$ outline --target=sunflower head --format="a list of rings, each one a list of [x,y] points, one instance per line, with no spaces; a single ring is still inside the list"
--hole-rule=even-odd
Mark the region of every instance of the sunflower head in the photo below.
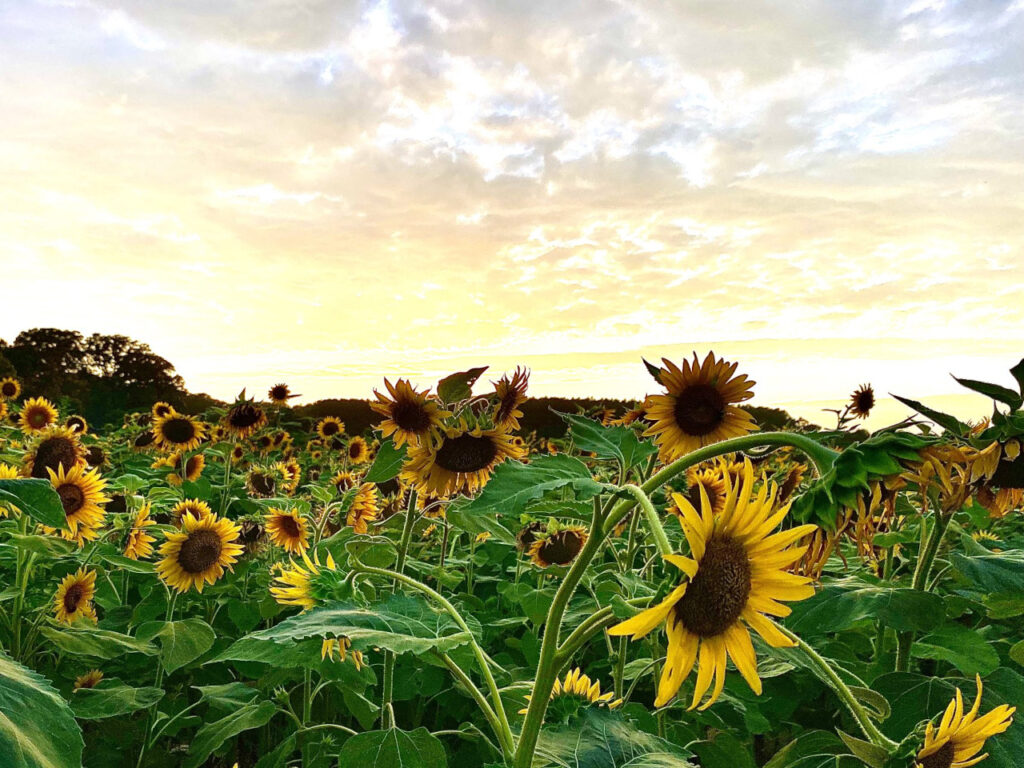
[[[256,467],[249,471],[246,477],[246,486],[250,495],[256,498],[270,498],[276,495],[277,491],[278,478],[275,473],[266,468],[260,467]]]
[[[56,408],[45,398],[38,397],[27,400],[23,404],[21,410],[19,424],[21,431],[27,434],[38,434],[56,423],[58,416]]]
[[[729,364],[709,353],[702,363],[695,354],[692,362],[687,360],[679,367],[663,358],[664,367],[659,370],[658,380],[667,390],[665,394],[650,396],[645,403],[646,419],[653,423],[644,434],[655,437],[663,460],[671,461],[704,446],[754,431],[756,427],[750,414],[734,405],[751,398],[754,383],[745,375],[735,377],[736,363]]]
[[[21,387],[20,383],[17,379],[10,377],[6,377],[0,380],[0,399],[9,400],[15,400],[21,393]]]
[[[65,422],[65,426],[74,433],[80,435],[87,433],[88,429],[88,423],[82,416],[76,415],[71,415]]]
[[[229,433],[238,439],[243,439],[251,435],[263,427],[267,421],[265,410],[251,400],[239,400],[230,408],[224,418],[224,425]]]
[[[377,491],[374,483],[363,483],[355,492],[347,515],[346,522],[356,534],[364,534],[368,532],[368,523],[376,519],[380,512],[377,500]]]
[[[849,409],[851,414],[858,418],[866,418],[870,413],[875,404],[875,397],[873,389],[870,384],[862,384],[850,397]]]
[[[514,431],[520,428],[519,418],[523,417],[523,412],[518,407],[527,400],[526,393],[529,381],[530,370],[517,367],[510,379],[506,373],[498,382],[494,382],[495,392],[498,401],[494,413],[494,424],[509,431]]]
[[[560,527],[552,532],[550,525],[547,532],[542,534],[535,534],[535,538],[528,550],[532,562],[540,568],[546,568],[553,565],[562,566],[569,565],[579,554],[588,539],[588,533],[583,526]]]
[[[315,430],[321,439],[328,442],[344,433],[345,427],[344,423],[334,416],[326,416],[316,424]]]
[[[103,448],[99,445],[94,444],[86,447],[85,458],[86,462],[89,467],[102,467],[106,461],[106,454]]]
[[[172,410],[169,414],[155,419],[153,426],[155,441],[160,448],[166,451],[189,451],[195,449],[201,442],[205,434],[205,427],[188,415],[178,413]]]
[[[384,382],[388,395],[383,394],[375,389],[376,402],[370,402],[370,408],[384,417],[378,427],[383,437],[391,437],[398,448],[404,444],[416,445],[429,434],[432,429],[440,426],[444,418],[451,416],[450,412],[442,410],[438,401],[429,394],[429,390],[418,392],[406,379],[398,379],[394,385],[385,378]]]
[[[67,575],[62,581],[58,588],[54,601],[54,613],[57,620],[62,623],[71,624],[80,619],[84,619],[94,623],[97,617],[92,602],[95,592],[96,572],[82,567],[75,573]]]
[[[151,407],[151,414],[154,420],[166,417],[175,412],[175,409],[169,404],[162,401],[158,401]]]
[[[66,471],[62,466],[58,471],[49,470],[50,482],[60,498],[66,517],[67,531],[60,531],[63,537],[80,542],[95,539],[104,518],[104,510],[101,506],[109,500],[103,493],[106,483],[95,469],[86,471],[84,465],[77,465]]]
[[[516,535],[516,543],[517,549],[521,552],[529,552],[531,547],[537,539],[538,534],[541,534],[545,529],[545,524],[540,521],[533,521],[526,524]]]
[[[166,533],[166,542],[160,548],[161,559],[156,568],[158,575],[168,586],[183,593],[194,587],[201,593],[206,584],[213,584],[224,575],[225,570],[231,570],[243,549],[238,543],[239,527],[231,521],[212,514],[199,518],[189,514],[182,518],[182,531]]]
[[[154,526],[155,522],[151,516],[151,504],[147,502],[141,506],[134,519],[128,534],[124,550],[124,556],[133,560],[139,560],[150,556],[153,552],[153,544],[156,539],[148,533],[147,528]]]
[[[607,707],[612,710],[622,705],[622,699],[614,700],[613,690],[602,693],[600,683],[597,679],[592,680],[577,667],[567,672],[564,679],[556,679],[550,695],[549,713],[554,715],[554,720],[567,721],[582,707],[591,706]],[[525,715],[528,711],[527,707],[518,712]],[[532,700],[532,694],[525,697],[528,702]]]
[[[180,528],[183,520],[185,516],[190,515],[196,518],[203,518],[213,514],[212,510],[208,503],[204,501],[196,499],[186,499],[177,502],[170,512],[171,521],[173,525]]]
[[[132,446],[133,450],[144,451],[156,444],[156,434],[151,430],[146,430],[139,434],[133,441]]]
[[[705,468],[691,467],[685,474],[687,485],[686,497],[694,508],[699,508],[702,502],[701,491],[705,493],[711,502],[713,514],[720,514],[724,507],[727,494],[727,476],[717,468]],[[681,514],[677,505],[672,505],[669,510],[677,516]]]
[[[246,446],[240,443],[233,445],[230,456],[232,463],[237,463],[243,460],[246,455]]]
[[[331,482],[339,496],[341,494],[355,486],[357,479],[355,475],[349,471],[339,471],[332,477]]]
[[[92,669],[83,674],[76,677],[73,686],[73,690],[90,689],[95,687],[102,680],[104,676],[103,672],[97,669]]]
[[[47,479],[50,470],[55,471],[62,467],[66,470],[86,463],[86,451],[74,431],[67,427],[51,426],[38,433],[38,438],[25,458],[25,472],[28,477]]]
[[[267,512],[265,526],[271,542],[283,548],[291,555],[302,555],[308,546],[309,532],[306,519],[295,509],[287,510],[271,507]]]
[[[525,447],[516,445],[510,433],[497,428],[483,430],[478,426],[470,430],[463,422],[457,427],[446,427],[431,433],[431,437],[410,448],[401,476],[402,480],[416,486],[422,492],[437,496],[451,496],[462,492],[474,493],[484,485],[497,465],[508,458],[521,459],[526,455]]]
[[[361,464],[366,462],[369,458],[369,448],[366,442],[362,437],[356,436],[350,440],[346,450],[348,461],[353,464]]]
[[[279,563],[275,566],[274,582],[271,586],[270,591],[275,600],[280,604],[290,606],[298,606],[305,610],[311,609],[326,597],[323,583],[325,574],[330,574],[337,571],[337,566],[329,551],[326,560],[326,565],[321,565],[317,552],[314,552],[312,560],[308,553],[303,552],[302,557],[305,567],[292,561],[289,568]]]
[[[916,768],[967,768],[983,761],[988,754],[978,755],[989,737],[1003,733],[1010,727],[1015,709],[1004,704],[979,717],[982,694],[982,684],[980,676],[976,676],[977,695],[971,710],[965,712],[963,698],[959,688],[944,713],[938,728],[932,723],[927,724],[924,744],[916,757]]]
[[[291,399],[300,396],[291,393],[289,386],[285,383],[280,383],[271,387],[268,391],[268,396],[272,403],[279,405],[285,405]]]

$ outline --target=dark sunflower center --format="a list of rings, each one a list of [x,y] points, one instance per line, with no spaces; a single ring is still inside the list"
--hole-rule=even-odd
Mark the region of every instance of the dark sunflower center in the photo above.
[[[162,417],[167,415],[171,412],[171,408],[166,405],[158,405],[154,410],[154,412],[157,417]]]
[[[673,608],[675,617],[689,631],[703,638],[718,636],[737,620],[746,604],[751,590],[751,572],[750,563],[745,549],[741,543],[729,537],[718,537],[708,541],[696,576],[691,580],[683,597]]]
[[[857,393],[855,396],[855,408],[862,413],[866,413],[872,409],[874,404],[874,396],[872,391],[863,391]]]
[[[697,481],[691,484],[687,491],[687,497],[694,509],[700,511],[702,507],[700,488],[703,485],[709,501],[714,509],[719,495],[714,487]]]
[[[183,418],[171,418],[163,423],[162,430],[164,437],[172,443],[181,444],[187,443],[194,439],[195,435],[195,426],[190,420]]]
[[[186,475],[191,477],[199,471],[201,470],[201,460],[199,456],[193,456],[186,462]]]
[[[220,536],[212,530],[202,529],[191,533],[187,539],[182,543],[178,558],[178,562],[185,571],[191,574],[195,574],[203,572],[218,562],[223,547]]]
[[[83,584],[75,582],[67,590],[63,598],[64,611],[70,614],[75,612],[85,593],[85,588]]]
[[[297,538],[301,536],[301,530],[299,524],[295,519],[289,516],[281,516],[279,519],[280,528],[291,538]]]
[[[578,532],[570,530],[564,530],[551,535],[540,545],[538,552],[539,558],[546,563],[560,565],[567,565],[572,562],[579,553],[583,545],[583,538]]]
[[[354,459],[359,458],[362,454],[363,450],[363,446],[358,443],[352,443],[349,447],[349,453],[350,457]]]
[[[918,761],[923,768],[951,768],[954,761],[955,752],[955,748],[952,741],[947,741],[938,751]]]
[[[275,480],[270,476],[260,473],[256,473],[251,476],[251,483],[252,487],[257,494],[265,496],[269,496],[273,494],[276,488]]]
[[[1015,459],[1011,461],[1004,459],[999,462],[990,482],[993,488],[1008,488],[1019,489],[1024,488],[1024,453],[1018,455]]]
[[[541,522],[535,521],[528,524],[519,531],[516,538],[517,542],[517,548],[521,551],[525,551],[533,544],[536,539],[536,535],[544,526]]]
[[[57,488],[57,492],[63,506],[66,516],[70,516],[79,511],[85,505],[85,495],[81,488],[76,485],[68,483]]]
[[[450,472],[465,473],[478,471],[489,467],[498,454],[498,449],[492,438],[485,436],[475,436],[465,433],[454,437],[446,437],[436,454],[435,461],[437,465]]]
[[[714,431],[722,421],[725,415],[725,400],[714,386],[707,384],[698,384],[687,387],[677,395],[674,410],[675,422],[686,434],[698,436],[706,435]]]
[[[9,398],[14,397],[16,393],[16,386],[10,382],[5,382],[2,387],[2,393],[4,397]]]
[[[404,431],[419,434],[425,432],[431,425],[430,415],[421,403],[414,401],[400,400],[392,405],[390,411],[391,419],[398,427]]]
[[[340,431],[338,423],[332,422],[326,422],[322,424],[321,429],[322,434],[326,436],[332,436],[336,434]]]
[[[154,442],[155,436],[152,431],[146,431],[139,435],[134,442],[135,447],[142,448],[148,446]]]
[[[81,432],[84,428],[86,426],[84,421],[79,417],[70,417],[67,422],[67,426],[73,431],[77,432]]]
[[[49,422],[49,415],[45,410],[32,408],[26,414],[27,423],[36,428],[40,428],[46,426]]]
[[[105,454],[102,448],[96,445],[88,447],[86,454],[86,459],[89,465],[93,467],[98,467],[105,461]]]
[[[45,479],[49,476],[47,470],[51,469],[56,473],[62,466],[66,471],[71,469],[78,460],[78,456],[74,442],[70,439],[65,437],[53,437],[45,439],[37,446],[31,477]]]
[[[277,385],[272,388],[271,393],[271,397],[278,400],[285,399],[289,396],[289,390],[287,386],[283,385]]]
[[[250,404],[241,404],[233,407],[229,412],[227,418],[229,424],[235,428],[245,428],[250,427],[259,422],[262,414],[261,410],[255,406]]]

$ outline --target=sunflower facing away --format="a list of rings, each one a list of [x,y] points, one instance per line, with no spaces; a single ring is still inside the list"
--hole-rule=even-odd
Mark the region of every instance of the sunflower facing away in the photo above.
[[[751,399],[753,383],[746,375],[734,376],[737,364],[719,360],[710,351],[704,361],[699,363],[695,353],[692,363],[688,360],[679,367],[663,358],[664,367],[660,369],[659,381],[667,390],[666,394],[650,396],[645,403],[646,419],[654,423],[644,432],[645,436],[654,436],[663,461],[671,461],[702,447],[754,431],[756,427],[751,416],[734,404]]]
[[[106,483],[95,469],[86,471],[84,465],[78,465],[66,472],[62,467],[56,472],[49,470],[50,480],[60,499],[64,509],[68,530],[59,531],[62,537],[79,543],[96,538],[98,529],[103,521],[105,513],[101,506],[109,500],[103,493]],[[48,533],[56,533],[55,529],[44,528]]]
[[[870,384],[863,384],[851,395],[849,406],[850,411],[856,418],[863,418],[867,417],[874,406],[875,402],[874,390]]]
[[[309,533],[306,520],[295,509],[287,510],[271,507],[266,516],[266,529],[271,541],[285,549],[290,555],[301,555],[308,546],[308,537]]]
[[[915,765],[919,768],[967,768],[981,762],[987,757],[987,753],[977,756],[989,737],[1002,733],[1010,727],[1015,707],[1000,705],[985,715],[978,718],[982,694],[982,684],[980,676],[976,676],[977,695],[971,711],[965,713],[961,691],[957,689],[956,696],[946,709],[937,730],[932,722],[927,725],[924,745],[917,755]]]
[[[715,685],[709,699],[700,707],[705,710],[718,698],[724,686],[727,654],[755,693],[762,693],[756,657],[747,626],[753,629],[772,647],[788,647],[794,644],[764,615],[787,616],[792,610],[779,601],[799,601],[815,594],[809,579],[783,570],[802,556],[805,546],[789,546],[817,528],[812,525],[799,526],[773,534],[788,513],[789,505],[777,506],[775,484],[764,483],[755,497],[753,471],[749,460],[745,460],[743,482],[729,485],[725,507],[720,516],[713,515],[706,493],[701,493],[701,510],[699,514],[684,495],[674,494],[674,501],[681,511],[680,522],[693,556],[669,555],[665,558],[688,577],[663,602],[608,630],[610,635],[630,635],[637,640],[665,621],[669,649],[654,705],[661,707],[671,700],[696,663],[698,670],[691,710],[702,701],[714,677]]]
[[[17,379],[10,377],[5,377],[0,382],[0,399],[7,399],[12,400],[17,398],[21,392],[21,386]]]
[[[534,539],[527,550],[533,563],[542,569],[553,565],[564,566],[569,565],[577,556],[587,541],[588,535],[586,528],[578,526],[564,528],[545,534],[534,534]]]
[[[601,706],[606,706],[610,709],[614,709],[622,705],[622,699],[612,701],[614,694],[612,690],[602,694],[599,680],[595,679],[591,681],[588,675],[583,674],[580,668],[577,667],[566,673],[564,680],[556,679],[550,695],[550,701],[560,697],[568,697],[581,698],[585,703]],[[528,712],[527,708],[520,709],[518,713],[524,715]],[[524,697],[528,702],[532,700],[532,695],[528,694]]]
[[[158,418],[154,421],[153,430],[157,445],[162,449],[168,451],[191,451],[199,445],[204,435],[204,426],[189,416],[172,411],[171,413]]]
[[[511,379],[505,374],[499,381],[494,383],[495,390],[498,400],[494,415],[494,421],[495,425],[508,431],[514,431],[520,429],[519,418],[523,416],[523,412],[517,408],[527,400],[526,392],[528,385],[530,372],[517,367]]]
[[[463,423],[456,427],[446,427],[432,432],[428,438],[411,447],[401,475],[402,480],[414,485],[421,491],[436,496],[450,496],[461,492],[474,493],[485,485],[495,467],[507,458],[522,459],[526,452],[524,447],[516,445],[508,432],[498,429],[483,430],[478,426],[471,430]]]
[[[201,518],[186,515],[182,520],[182,531],[166,533],[166,540],[159,550],[163,558],[156,566],[157,573],[166,584],[182,593],[194,587],[201,593],[206,584],[213,584],[224,575],[225,569],[230,570],[244,549],[237,542],[240,531],[238,525],[227,519],[222,519],[212,514]]]
[[[95,623],[97,617],[92,602],[95,592],[96,572],[81,567],[76,573],[65,576],[58,588],[54,602],[54,609],[57,620],[62,623],[71,624],[82,617]]]
[[[21,409],[19,424],[21,431],[27,434],[37,434],[56,423],[58,417],[58,413],[54,406],[44,398],[38,397],[26,400]]]
[[[302,555],[306,568],[292,562],[289,569],[278,563],[275,567],[277,572],[274,579],[277,583],[270,586],[270,593],[279,604],[290,606],[298,606],[305,610],[313,608],[316,604],[313,581],[321,572],[324,567],[329,571],[336,571],[337,567],[332,555],[328,552],[325,566],[322,566],[316,553],[312,560],[305,551]]]
[[[346,524],[351,527],[356,534],[364,534],[368,532],[368,522],[376,519],[379,514],[379,510],[377,502],[377,491],[374,483],[364,483],[359,487],[354,496],[347,515]]]
[[[346,450],[349,462],[353,464],[361,464],[366,462],[369,457],[369,448],[365,440],[361,437],[352,437],[349,443]]]
[[[172,523],[177,527],[181,527],[182,521],[187,514],[197,518],[201,518],[213,514],[211,508],[207,502],[196,499],[186,499],[177,502],[170,512]]]
[[[343,433],[345,429],[344,423],[337,418],[332,416],[327,416],[320,420],[316,426],[316,432],[323,440],[327,441]]]
[[[139,560],[150,556],[153,552],[153,544],[156,539],[148,533],[146,529],[155,525],[155,521],[150,517],[151,509],[150,503],[146,502],[141,507],[135,517],[128,535],[124,550],[124,556],[133,560]]]
[[[228,411],[224,419],[224,423],[228,432],[236,438],[244,439],[262,428],[266,424],[267,420],[265,411],[253,402],[244,400],[234,404]]]
[[[411,446],[418,444],[433,428],[439,426],[444,418],[452,413],[442,410],[440,404],[428,394],[430,389],[418,392],[408,380],[400,379],[393,385],[385,378],[384,383],[391,399],[374,389],[377,402],[370,402],[370,409],[385,417],[378,427],[383,438],[391,437],[398,448],[407,443]]]
[[[24,470],[27,477],[47,479],[49,470],[57,471],[60,467],[69,470],[75,466],[86,464],[85,457],[85,449],[74,431],[66,427],[52,426],[40,431],[38,439],[24,458]]]
[[[73,686],[73,690],[88,689],[94,688],[104,677],[103,672],[97,669],[92,669],[83,674],[76,677]]]

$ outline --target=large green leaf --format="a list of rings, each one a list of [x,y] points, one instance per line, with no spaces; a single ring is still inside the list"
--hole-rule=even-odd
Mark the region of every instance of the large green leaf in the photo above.
[[[122,633],[85,626],[77,626],[64,629],[45,627],[40,631],[52,643],[69,655],[82,655],[108,659],[116,658],[130,652],[154,655],[159,651],[152,643]]]
[[[472,387],[482,374],[487,370],[488,366],[483,366],[452,374],[440,380],[437,389],[437,393],[440,400],[445,403],[455,403],[470,397],[472,393]]]
[[[406,457],[406,446],[396,447],[392,440],[388,439],[381,443],[373,463],[364,478],[364,482],[382,483],[394,478],[399,474]]]
[[[914,657],[940,660],[948,662],[964,673],[971,675],[976,673],[986,675],[995,670],[999,665],[999,656],[994,647],[981,635],[967,627],[957,624],[947,624],[920,638],[914,643],[912,651]]]
[[[354,650],[367,651],[378,647],[398,653],[424,654],[431,651],[448,652],[471,641],[470,634],[460,630],[448,614],[436,611],[421,597],[398,594],[369,608],[346,602],[336,602],[292,617],[271,628],[250,634],[240,639],[218,656],[216,660],[243,660],[275,663],[277,657],[286,655],[299,642],[311,638],[348,637]]]
[[[551,491],[563,488],[571,488],[578,499],[589,499],[602,492],[606,487],[593,479],[585,464],[576,458],[563,454],[539,456],[528,464],[508,460],[497,467],[492,477],[478,497],[465,508],[472,514],[502,514],[517,517],[525,508],[527,503]]]
[[[62,529],[66,527],[66,518],[63,506],[59,496],[49,481],[36,478],[21,478],[19,479],[0,479],[0,502],[10,503],[38,522],[53,528]]]
[[[70,553],[78,548],[75,542],[69,541],[53,536],[13,533],[4,535],[4,543],[23,550],[47,557],[59,557]]]
[[[338,756],[340,765],[364,768],[447,768],[447,757],[442,743],[423,727],[409,732],[394,728],[387,730],[365,732],[352,737],[345,742]]]
[[[544,727],[538,742],[535,766],[566,768],[687,768],[694,768],[688,759],[692,754],[686,749],[642,730],[620,712],[588,707],[572,724]]]
[[[1010,406],[1012,409],[1020,409],[1022,402],[1021,394],[1005,387],[995,384],[969,379],[953,377],[958,383],[967,388]]]
[[[872,688],[883,696],[890,702],[892,713],[880,726],[883,732],[891,738],[902,741],[920,722],[941,714],[955,694],[955,688],[949,681],[935,677],[928,677],[914,673],[895,672],[881,676],[873,682]]]
[[[248,704],[225,717],[211,723],[204,724],[197,732],[190,746],[187,760],[184,764],[184,768],[198,768],[203,765],[209,756],[226,741],[247,730],[261,727],[271,720],[277,709],[273,703],[265,701],[258,704]]]
[[[953,552],[950,557],[954,569],[979,590],[988,593],[1024,594],[1024,553],[1012,551],[995,554],[968,556],[958,552]]]
[[[967,433],[969,427],[955,417],[928,407],[917,401],[895,395],[891,395],[895,399],[933,421],[944,429],[957,435],[962,435]]]
[[[117,680],[103,680],[96,687],[79,689],[72,694],[71,706],[75,716],[80,719],[103,719],[117,716],[148,708],[158,702],[164,695],[163,689],[152,687],[130,687]]]
[[[786,626],[797,634],[809,636],[841,631],[867,619],[874,619],[897,631],[929,631],[941,625],[945,616],[945,603],[941,597],[932,593],[906,588],[894,588],[870,586],[850,587],[861,582],[851,580],[837,584],[832,584],[820,590],[811,598],[792,605],[793,613],[786,621]]]
[[[156,640],[160,645],[160,660],[166,672],[171,673],[196,659],[211,648],[216,638],[214,630],[205,622],[197,618],[176,621],[148,622],[137,629],[137,638],[147,641]]]
[[[851,755],[841,739],[833,733],[821,731],[810,731],[799,736],[776,753],[763,768],[860,768],[863,764]]]
[[[699,759],[702,768],[756,768],[753,758],[747,748],[732,734],[721,730],[708,739],[693,743],[690,747],[696,754]]]
[[[82,734],[67,703],[44,677],[16,662],[0,650],[0,765],[4,768],[80,768],[83,746]]]
[[[603,426],[598,422],[582,416],[555,411],[569,426],[572,438],[579,449],[592,452],[600,459],[616,459],[623,468],[628,469],[647,458],[657,451],[657,447],[649,442],[641,441],[634,430],[624,426]]]

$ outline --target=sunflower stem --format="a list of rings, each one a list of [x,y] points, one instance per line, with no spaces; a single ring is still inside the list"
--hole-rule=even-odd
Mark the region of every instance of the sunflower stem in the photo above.
[[[385,651],[382,687],[382,701],[381,706],[382,726],[385,730],[394,727],[394,718],[392,702],[393,696],[394,673],[396,657],[393,651]],[[401,540],[399,546],[395,570],[399,575],[404,575],[405,564],[416,517],[417,492],[415,488],[410,490]],[[392,581],[392,594],[395,590],[397,584]]]
[[[660,554],[664,556],[672,553],[672,548],[655,508],[645,492],[639,486],[628,484],[621,487],[621,489],[631,494],[640,505],[644,513],[646,521]]]
[[[775,624],[779,631],[803,652],[817,670],[819,678],[826,682],[846,706],[865,736],[874,744],[886,750],[891,754],[899,745],[884,736],[871,719],[867,712],[828,662],[809,645],[798,636],[780,624]]]

